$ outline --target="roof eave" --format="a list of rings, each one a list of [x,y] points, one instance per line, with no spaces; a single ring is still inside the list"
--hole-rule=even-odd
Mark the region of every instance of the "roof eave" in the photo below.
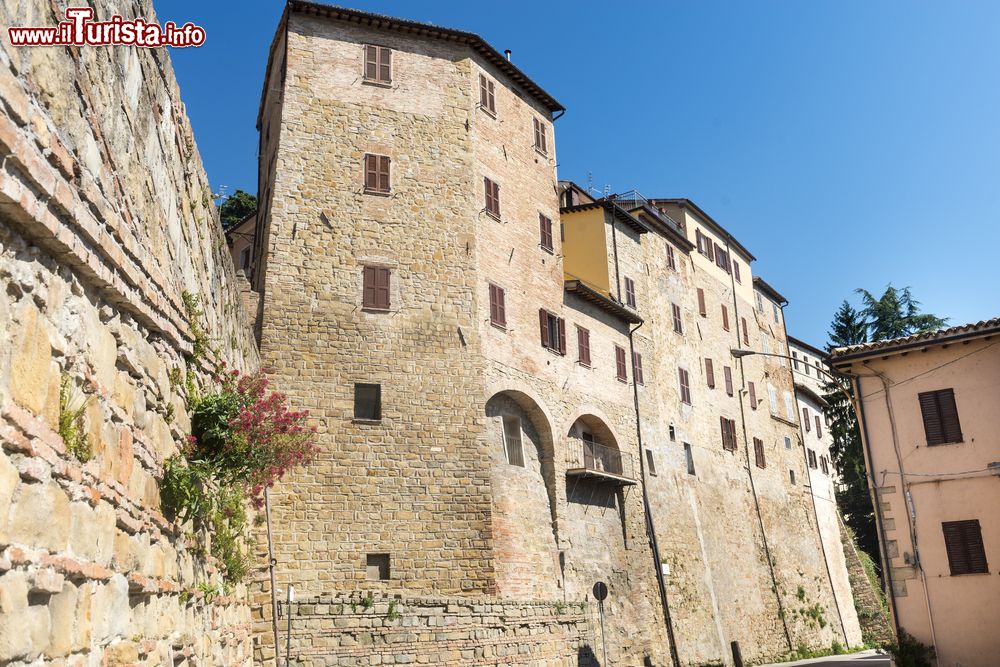
[[[577,279],[564,280],[564,287],[565,291],[572,293],[626,322],[632,324],[639,324],[644,321],[639,315],[606,296]]]
[[[965,331],[936,338],[924,338],[878,347],[850,352],[837,353],[837,349],[849,350],[851,348],[837,348],[830,353],[830,362],[833,367],[839,370],[859,361],[876,357],[886,357],[904,353],[917,349],[948,345],[978,338],[989,338],[996,335],[1000,335],[1000,323],[982,329]]]

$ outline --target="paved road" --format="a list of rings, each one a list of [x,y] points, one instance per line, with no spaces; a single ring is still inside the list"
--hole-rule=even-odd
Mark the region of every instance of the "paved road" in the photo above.
[[[783,663],[765,667],[888,667],[890,663],[889,656],[877,654],[873,652],[864,652],[856,654],[837,656]]]

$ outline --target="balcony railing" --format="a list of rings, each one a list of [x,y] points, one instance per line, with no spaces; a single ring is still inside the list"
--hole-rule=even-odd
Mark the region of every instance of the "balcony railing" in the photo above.
[[[634,462],[632,457],[616,448],[603,445],[590,440],[571,438],[568,456],[568,465],[567,474],[573,476],[590,477],[602,479],[620,484],[635,484]]]

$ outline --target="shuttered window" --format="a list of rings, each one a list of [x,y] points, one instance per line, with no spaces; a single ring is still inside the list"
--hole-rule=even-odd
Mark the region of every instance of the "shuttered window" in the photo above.
[[[706,303],[704,289],[698,287],[697,292],[698,306],[700,315],[704,317],[707,315]]]
[[[540,244],[543,249],[551,253],[554,249],[553,241],[552,220],[544,215],[539,214],[540,240]]]
[[[490,314],[491,324],[502,328],[506,328],[505,305],[505,290],[495,285],[489,284],[490,304]]]
[[[734,395],[734,391],[731,366],[724,366],[724,372],[725,388],[727,395],[732,396]]]
[[[766,464],[764,448],[764,442],[759,438],[753,438],[756,466],[760,468],[766,468]]]
[[[495,95],[495,83],[484,75],[480,73],[480,106],[492,115],[496,116]]]
[[[823,437],[822,433],[822,429],[821,422],[819,415],[814,416],[817,438],[822,438]]]
[[[722,303],[721,307],[723,327],[725,331],[730,331],[728,311],[726,305]]]
[[[734,419],[728,419],[724,417],[720,417],[722,444],[724,450],[731,451],[735,451],[737,447],[736,440],[736,428]]]
[[[684,369],[678,369],[680,397],[682,402],[689,405],[692,403],[691,396],[688,371]]]
[[[829,475],[829,465],[827,457],[824,455],[820,457],[820,465],[821,471],[825,474]]]
[[[733,259],[732,264],[732,269],[733,275],[736,281],[741,283],[740,267],[737,261]]]
[[[668,245],[666,247],[666,261],[668,269],[676,271],[676,261],[674,249],[672,246]]]
[[[542,346],[553,350],[565,355],[566,351],[565,328],[565,320],[543,309],[539,309],[540,335]]]
[[[810,432],[811,428],[809,417],[808,408],[803,406],[802,411],[802,418],[804,427],[806,432]]]
[[[363,274],[363,307],[373,309],[388,310],[390,306],[390,269],[381,267],[364,267]]]
[[[755,386],[754,382],[751,381],[747,383],[748,387],[748,392],[749,396],[750,406],[752,410],[757,410],[757,402]]]
[[[714,368],[713,359],[707,358],[705,360],[705,365],[706,383],[709,389],[714,389],[715,387]]]
[[[920,393],[918,397],[922,415],[927,444],[934,445],[963,442],[963,438],[953,390],[952,388]]]
[[[500,207],[499,184],[484,176],[485,204],[485,209],[488,214],[498,219],[501,217]]]
[[[637,384],[642,385],[644,384],[644,379],[642,361],[642,355],[634,352],[632,356],[633,360],[633,374],[634,380]]]
[[[749,345],[748,326],[746,318],[741,318],[742,333],[743,341],[745,345]]]
[[[534,143],[534,148],[545,155],[547,152],[547,145],[546,126],[538,119],[533,117]]]
[[[673,330],[679,334],[683,334],[683,321],[680,306],[676,304],[671,304],[672,317],[673,321]]]
[[[768,394],[770,407],[770,411],[772,415],[778,415],[778,405],[777,394],[776,390],[774,386],[769,384],[767,388],[768,390]]]
[[[816,453],[813,449],[808,449],[807,454],[808,466],[813,469],[817,469],[817,460]]]
[[[391,192],[390,177],[390,167],[391,161],[388,156],[370,154],[366,154],[364,158],[364,188],[366,192],[371,192],[384,194]]]
[[[366,81],[387,84],[391,83],[391,57],[392,53],[390,49],[386,47],[371,45],[364,46],[365,58],[364,78]]]
[[[590,367],[591,363],[590,334],[588,329],[577,326],[578,354],[578,360],[580,364]]]
[[[627,381],[627,377],[626,354],[624,348],[615,345],[614,349],[615,353],[616,369],[616,378],[621,381]]]
[[[989,571],[981,533],[980,523],[977,519],[959,521],[943,522],[942,527],[951,576],[967,574],[988,573]]]
[[[636,298],[635,286],[634,281],[630,278],[624,277],[625,289],[626,305],[632,308],[636,308],[637,303]]]

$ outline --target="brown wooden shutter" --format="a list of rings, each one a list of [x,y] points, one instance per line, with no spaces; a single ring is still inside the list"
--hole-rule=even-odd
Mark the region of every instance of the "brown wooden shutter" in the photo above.
[[[376,307],[387,309],[390,307],[390,270],[387,268],[375,267],[376,287]]]
[[[757,410],[757,401],[756,396],[755,385],[752,381],[748,383],[748,392],[749,396],[750,406],[752,410]]]
[[[637,353],[633,353],[632,357],[633,363],[633,375],[634,379],[637,384],[644,384],[644,380],[641,355]]]
[[[541,247],[552,252],[554,247],[553,243],[552,226],[552,221],[547,217],[539,213],[540,239]]]
[[[375,81],[378,77],[378,47],[371,45],[365,45],[365,79]]]
[[[591,362],[589,336],[589,330],[579,327],[577,327],[579,354],[579,361],[583,364],[589,366]]]
[[[729,321],[728,310],[725,304],[721,304],[722,317],[722,321],[724,330],[728,331],[730,330]]]
[[[949,562],[950,570],[952,576],[967,574],[988,573],[989,571],[981,533],[981,529],[978,519],[960,521],[942,522],[942,528]]]
[[[763,441],[759,438],[753,438],[756,466],[763,469],[766,468],[766,462]]]
[[[505,312],[505,295],[504,290],[496,285],[490,284],[490,305],[491,323],[502,327],[506,327]]]
[[[491,80],[487,81],[488,93],[488,107],[490,111],[494,113],[496,112],[495,99],[495,82]]]
[[[672,270],[676,270],[676,263],[674,250],[672,246],[668,245],[666,246],[667,254],[667,267]]]
[[[487,81],[486,77],[482,74],[480,74],[480,105],[483,107],[488,109],[488,92]]]
[[[378,156],[378,184],[377,189],[381,192],[390,192],[390,157],[386,156]]]
[[[811,428],[808,411],[808,407],[802,407],[802,416],[804,427],[806,432],[810,432]]]
[[[748,327],[746,317],[741,318],[743,341],[745,345],[749,345]]]
[[[386,47],[379,47],[379,81],[385,83],[391,83],[391,50]]]
[[[697,295],[699,311],[701,316],[706,316],[707,312],[706,305],[704,289],[702,288],[697,288]]]
[[[723,449],[728,450],[728,426],[727,421],[725,417],[720,416],[720,424],[722,445]]]
[[[364,267],[363,272],[363,307],[371,308],[376,307],[376,288],[375,267]]]
[[[636,305],[636,298],[634,281],[631,278],[625,277],[624,282],[625,282],[626,304],[627,305],[634,308]]]
[[[619,346],[615,345],[616,375],[617,379],[622,380],[627,380],[627,374],[625,350]]]
[[[941,390],[919,393],[918,398],[921,409],[928,445],[962,442],[963,439],[953,389],[949,388]]]
[[[566,349],[565,320],[562,318],[558,318],[558,328],[559,350],[560,354],[565,355],[566,353]]]
[[[370,154],[366,154],[364,157],[364,169],[365,173],[364,182],[364,186],[366,190],[376,190],[378,186],[378,171],[377,156]]]
[[[822,434],[821,421],[819,415],[816,415],[814,419],[815,419],[816,432],[818,438],[822,438]]]
[[[733,260],[732,263],[732,269],[734,277],[737,282],[741,282],[740,269],[739,265],[737,261]]]
[[[725,387],[727,395],[733,396],[734,392],[731,367],[727,366],[724,366],[724,373]]]
[[[713,364],[713,360],[709,358],[705,358],[705,364],[706,380],[708,388],[715,388],[714,369]]]
[[[709,259],[714,261],[715,257],[713,250],[713,243],[710,238],[706,236],[705,239],[706,254]]]
[[[543,347],[549,347],[548,312],[543,309],[539,309],[539,315],[540,327],[541,343]]]

